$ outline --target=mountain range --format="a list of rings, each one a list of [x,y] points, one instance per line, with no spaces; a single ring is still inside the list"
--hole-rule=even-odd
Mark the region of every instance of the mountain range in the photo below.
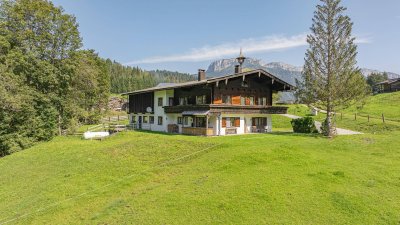
[[[263,69],[270,73],[287,82],[295,86],[295,80],[301,78],[302,67],[294,66],[286,63],[280,62],[274,62],[266,63],[258,59],[251,58],[247,58],[243,65],[244,70],[249,69]],[[234,72],[234,68],[237,64],[236,59],[232,58],[233,59],[223,59],[215,61],[211,63],[206,71],[207,77],[216,77],[231,74]],[[372,69],[362,68],[361,71],[365,77],[373,73],[382,73],[382,71]],[[387,72],[389,78],[400,78],[400,75],[392,72]]]

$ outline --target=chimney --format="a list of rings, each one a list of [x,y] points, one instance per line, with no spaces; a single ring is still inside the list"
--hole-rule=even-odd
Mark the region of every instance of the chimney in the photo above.
[[[204,69],[199,69],[198,72],[198,81],[201,81],[206,79],[206,74]]]
[[[241,66],[239,65],[235,65],[235,72],[234,70],[235,74],[243,72],[241,70]]]
[[[236,59],[239,64],[240,65],[236,65],[235,68],[235,73],[241,73],[242,71],[242,66],[246,58],[246,56],[245,58],[242,52],[242,48],[241,47],[239,57],[236,58]]]

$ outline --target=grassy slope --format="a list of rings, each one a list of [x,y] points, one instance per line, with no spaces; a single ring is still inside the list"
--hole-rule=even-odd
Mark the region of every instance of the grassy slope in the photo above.
[[[354,107],[349,108],[342,112],[342,115],[338,114],[336,120],[335,120],[338,127],[369,133],[381,133],[383,134],[392,132],[400,129],[400,91],[395,93],[391,93],[381,94],[369,97],[365,106],[361,110]],[[310,111],[305,105],[289,105],[288,113],[303,116],[309,115]],[[323,113],[319,113],[318,116],[314,116],[315,120],[322,122],[327,115]],[[385,124],[382,122],[381,115],[383,112],[386,118]],[[370,115],[370,121],[368,122],[367,115]],[[354,114],[358,114],[356,121]]]
[[[361,109],[357,109],[356,107],[351,107],[344,112],[348,112],[352,113],[356,112],[364,115],[368,115],[379,118],[381,117],[382,113],[389,119],[392,119],[400,121],[400,92],[395,92],[393,93],[387,93],[379,94],[374,96],[370,96],[367,100],[367,104]]]
[[[380,223],[395,224],[400,220],[400,151],[397,138],[400,132],[395,132],[391,135],[363,135],[338,137],[333,140],[312,136],[280,133],[209,138],[134,132],[126,132],[102,141],[84,141],[77,138],[60,137],[51,142],[40,144],[30,149],[0,159],[0,222],[28,212],[34,212],[14,222],[22,223],[51,224],[237,224],[305,223],[310,224],[376,224]],[[161,166],[157,165],[212,146],[206,151]],[[37,212],[44,207],[66,199],[71,199]],[[282,124],[284,130],[289,120],[282,120],[274,125]]]

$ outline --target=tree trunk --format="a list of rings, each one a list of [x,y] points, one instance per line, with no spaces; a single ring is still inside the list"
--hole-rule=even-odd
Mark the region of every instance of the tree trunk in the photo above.
[[[332,114],[333,112],[332,101],[331,97],[328,97],[327,112],[326,122],[325,126],[325,133],[324,135],[330,138],[332,138],[334,135],[334,127],[332,123]]]

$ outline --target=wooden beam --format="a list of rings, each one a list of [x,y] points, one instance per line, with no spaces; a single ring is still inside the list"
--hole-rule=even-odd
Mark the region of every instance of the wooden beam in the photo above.
[[[216,82],[216,87],[218,87],[219,83],[219,81]]]
[[[272,84],[274,84],[274,79],[272,79]]]
[[[243,81],[245,81],[245,75],[243,75],[242,78]]]
[[[258,76],[260,79],[261,75],[261,72],[258,72]]]
[[[228,81],[228,79],[225,79],[225,85],[227,85]]]

